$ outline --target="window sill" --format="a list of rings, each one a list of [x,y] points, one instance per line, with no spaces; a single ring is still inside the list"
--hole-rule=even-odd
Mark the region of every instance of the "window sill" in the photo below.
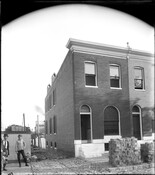
[[[85,85],[85,87],[92,88],[98,88],[98,86],[89,86]]]
[[[135,91],[142,91],[143,92],[147,90],[143,89],[135,89]]]
[[[83,144],[88,144],[93,142],[91,140],[87,141],[89,140],[81,140],[82,145]]]
[[[114,89],[118,90],[122,90],[122,88],[120,88],[110,87],[110,89],[113,89],[116,90]]]
[[[117,137],[122,135],[118,134],[116,135],[104,135],[104,137],[115,137],[116,136]]]

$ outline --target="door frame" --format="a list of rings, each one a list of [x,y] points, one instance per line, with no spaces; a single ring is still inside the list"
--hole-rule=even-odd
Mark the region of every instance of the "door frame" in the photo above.
[[[140,129],[140,139],[141,141],[143,137],[142,136],[142,122],[141,111],[141,107],[138,105],[134,105],[132,108],[132,126],[133,124],[133,114],[135,114],[139,115]],[[138,107],[139,111],[140,112],[133,112],[133,107],[136,107],[134,106]],[[134,126],[133,128],[133,135],[134,133]]]
[[[92,124],[92,111],[91,107],[87,104],[84,104],[80,106],[80,135],[82,143],[89,143],[91,142],[92,143],[93,138],[93,134],[92,131],[93,133]],[[89,115],[90,117],[90,130],[91,134],[90,135],[91,139],[90,142],[87,141],[89,140],[82,140],[82,134],[81,121],[81,115]],[[90,112],[81,112],[81,107],[85,105],[88,106],[90,110]]]

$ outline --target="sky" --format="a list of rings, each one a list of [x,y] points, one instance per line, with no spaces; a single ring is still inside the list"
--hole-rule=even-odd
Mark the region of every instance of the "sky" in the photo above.
[[[127,42],[129,42],[130,48],[135,49],[142,50],[154,53],[154,31],[153,27],[138,19],[125,13],[109,8],[92,5],[62,5],[58,6],[46,8],[32,12],[17,19],[2,27],[1,68],[1,124],[3,129],[12,124],[23,125],[23,112],[25,115],[26,126],[29,126],[33,130],[37,119],[37,114],[39,117],[39,121],[45,120],[44,111],[44,103],[47,90],[47,85],[51,83],[51,77],[53,73],[57,73],[68,51],[66,47],[69,38],[73,38],[83,40],[99,43],[123,47],[127,47]]]

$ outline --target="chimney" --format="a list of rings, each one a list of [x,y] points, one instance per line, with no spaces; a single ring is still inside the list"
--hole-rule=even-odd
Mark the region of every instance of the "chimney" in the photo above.
[[[47,93],[48,93],[51,86],[52,85],[48,84],[47,89]]]
[[[51,85],[53,85],[54,81],[56,77],[56,74],[54,73],[53,72],[52,79]]]

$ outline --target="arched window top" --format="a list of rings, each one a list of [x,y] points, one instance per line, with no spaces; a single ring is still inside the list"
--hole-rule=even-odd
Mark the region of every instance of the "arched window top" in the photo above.
[[[105,114],[104,119],[106,121],[118,121],[119,120],[118,115],[118,111],[115,107],[111,106],[107,106],[109,107],[106,107],[104,114]]]
[[[90,107],[86,105],[82,105],[84,106],[81,106],[81,108],[80,112],[83,113],[90,113]]]
[[[132,109],[132,112],[140,112],[139,107],[138,106],[134,106]]]

